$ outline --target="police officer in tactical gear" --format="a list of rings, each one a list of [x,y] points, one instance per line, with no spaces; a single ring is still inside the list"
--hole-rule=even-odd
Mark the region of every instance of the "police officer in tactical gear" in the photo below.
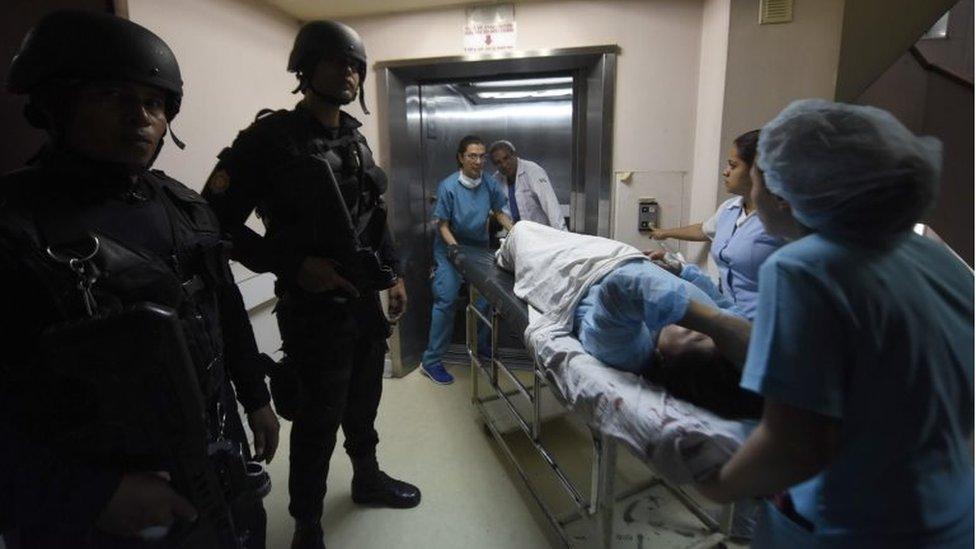
[[[389,289],[389,317],[394,322],[406,308],[406,296],[382,198],[387,180],[358,129],[361,123],[340,109],[360,96],[366,73],[366,52],[358,33],[344,24],[317,20],[304,25],[297,36],[287,67],[297,75],[303,98],[293,110],[262,111],[252,125],[240,133],[231,147],[223,151],[204,192],[234,243],[233,256],[254,271],[276,273],[277,314],[285,355],[282,372],[292,371],[305,397],[281,395],[272,387],[279,410],[295,407],[290,448],[289,509],[297,524],[292,547],[324,547],[320,524],[329,462],[340,424],[345,434],[345,448],[354,466],[352,497],[356,503],[406,508],[420,504],[420,491],[413,485],[391,478],[379,469],[376,458],[377,434],[373,426],[381,394],[384,357],[390,329],[380,305],[379,290]],[[263,238],[245,226],[244,221],[255,209],[267,228]]]
[[[159,37],[135,23],[107,14],[66,11],[47,15],[28,34],[10,68],[7,91],[30,96],[25,113],[31,123],[47,132],[50,140],[26,168],[0,177],[0,283],[5,290],[3,313],[17,319],[0,329],[0,345],[7,355],[0,369],[0,435],[4,444],[0,457],[0,529],[15,547],[140,547],[146,543],[139,538],[179,521],[185,526],[203,513],[170,483],[166,467],[143,469],[112,462],[79,459],[75,450],[91,450],[60,443],[95,427],[88,421],[105,401],[90,402],[84,390],[47,374],[50,365],[41,358],[52,351],[42,343],[50,332],[116,315],[137,303],[148,301],[175,311],[182,355],[192,366],[183,370],[201,390],[206,440],[193,441],[197,448],[218,444],[247,459],[249,450],[235,399],[241,402],[254,435],[254,458],[270,461],[277,445],[278,426],[264,381],[265,371],[242,301],[231,275],[216,219],[202,197],[150,166],[158,154],[168,125],[180,110],[182,82],[178,64],[169,47]],[[231,508],[236,546],[264,547],[265,515],[258,496]],[[95,348],[122,348],[135,334],[112,333],[103,341],[76,342]],[[204,469],[221,474],[208,458]],[[168,538],[151,546],[169,547]]]

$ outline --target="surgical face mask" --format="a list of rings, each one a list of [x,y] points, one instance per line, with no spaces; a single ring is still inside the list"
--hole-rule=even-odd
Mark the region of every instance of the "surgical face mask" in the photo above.
[[[475,189],[481,184],[482,180],[480,176],[475,179],[470,178],[463,173],[463,171],[459,171],[459,182],[465,187],[469,189]]]

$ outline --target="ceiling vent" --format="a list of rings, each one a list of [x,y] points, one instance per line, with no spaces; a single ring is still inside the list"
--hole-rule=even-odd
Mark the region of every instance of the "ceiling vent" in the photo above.
[[[788,23],[793,21],[793,0],[760,0],[759,19],[759,24],[769,24]]]

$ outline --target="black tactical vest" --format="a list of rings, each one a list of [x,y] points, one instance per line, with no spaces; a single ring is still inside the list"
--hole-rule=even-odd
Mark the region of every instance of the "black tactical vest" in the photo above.
[[[353,220],[362,246],[378,249],[386,227],[386,210],[382,197],[387,188],[387,176],[375,162],[364,136],[357,130],[358,122],[343,112],[337,135],[333,136],[308,120],[309,114],[297,110],[261,111],[253,125],[241,132],[257,135],[260,141],[274,144],[276,151],[285,153],[267,159],[268,180],[276,182],[267,198],[255,208],[271,236],[298,227],[299,231],[288,234],[288,238],[300,240],[300,247],[307,247],[327,257],[341,257],[342,241],[344,216],[326,178],[318,174],[306,175],[297,180],[288,173],[295,165],[310,157],[315,157],[328,163],[337,181],[343,201]],[[223,159],[232,151],[226,148],[219,156]]]
[[[226,389],[223,347],[217,291],[221,278],[228,275],[226,243],[222,240],[216,219],[201,197],[159,171],[147,171],[142,176],[165,209],[172,229],[173,253],[167,258],[132,247],[103,234],[93,233],[99,240],[98,252],[90,261],[98,275],[91,288],[98,314],[110,314],[137,303],[147,301],[172,308],[178,313],[207,405],[210,433],[220,434],[230,403]],[[5,177],[0,192],[0,246],[19,261],[44,289],[44,295],[37,295],[37,305],[44,322],[52,325],[88,317],[84,300],[77,286],[79,277],[65,264],[55,260],[48,254],[45,226],[49,219],[71,214],[71,206],[58,192],[61,175],[41,167],[22,170]]]

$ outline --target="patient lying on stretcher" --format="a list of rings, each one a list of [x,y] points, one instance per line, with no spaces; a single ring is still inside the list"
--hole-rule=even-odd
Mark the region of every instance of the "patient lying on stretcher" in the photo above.
[[[586,351],[608,366],[641,375],[668,388],[671,393],[726,416],[759,416],[762,402],[754,395],[738,388],[740,358],[722,354],[724,334],[712,334],[714,339],[694,330],[703,328],[695,320],[710,314],[740,315],[734,306],[696,266],[686,265],[677,276],[651,261],[635,248],[609,239],[557,231],[542,225],[524,221],[517,224],[498,253],[498,264],[516,273],[515,293],[541,312],[554,324],[563,324],[580,342]]]

